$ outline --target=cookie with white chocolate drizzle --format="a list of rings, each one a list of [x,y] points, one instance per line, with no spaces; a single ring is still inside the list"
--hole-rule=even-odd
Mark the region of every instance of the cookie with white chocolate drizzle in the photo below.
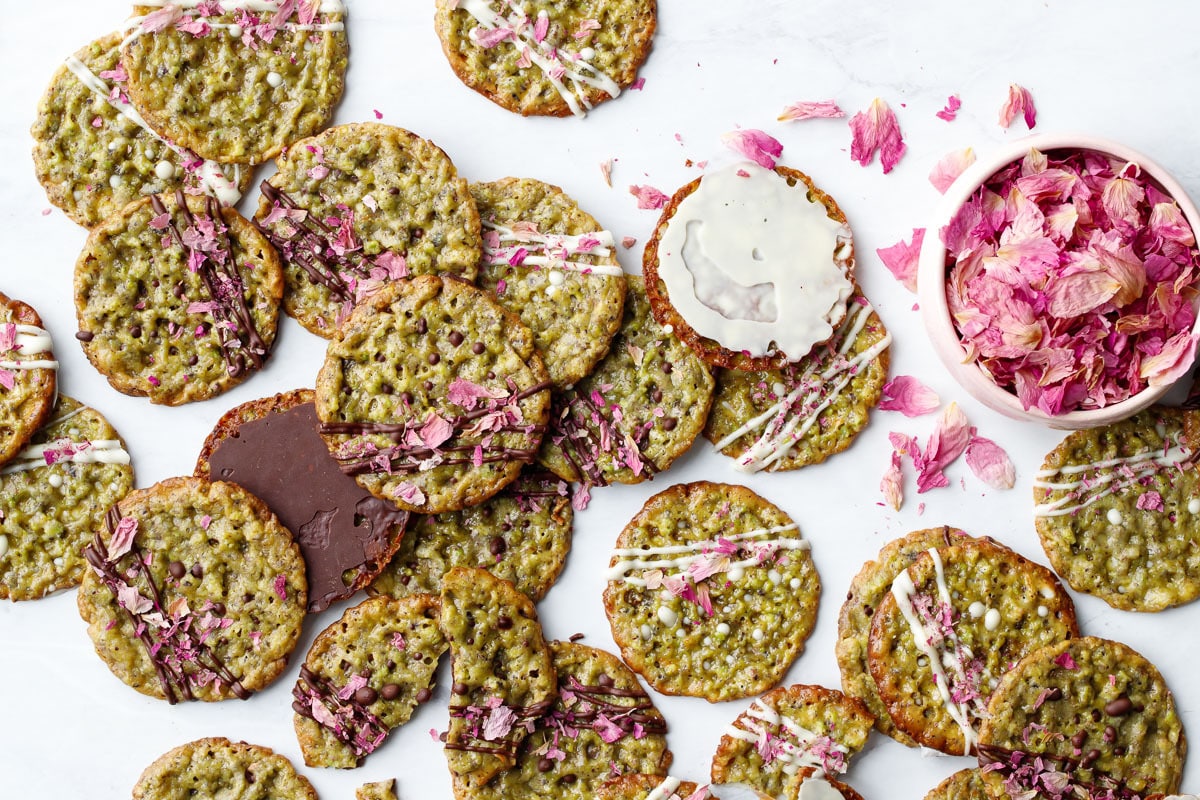
[[[0,466],[9,461],[19,453],[51,415],[55,403],[59,362],[54,358],[52,338],[33,307],[0,293]]]

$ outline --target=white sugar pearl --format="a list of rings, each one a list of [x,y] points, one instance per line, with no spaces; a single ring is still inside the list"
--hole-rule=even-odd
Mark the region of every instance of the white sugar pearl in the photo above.
[[[0,535],[0,557],[3,557],[7,553],[9,546],[7,537],[3,535]]]
[[[1200,498],[1194,498],[1189,501],[1187,508],[1190,514],[1200,514]]]
[[[565,277],[563,273],[557,270],[552,270],[549,274],[549,283],[553,286],[560,286],[565,282]]]
[[[674,626],[678,621],[678,616],[676,612],[668,607],[660,606],[657,611],[658,619],[668,626]]]
[[[730,626],[726,623],[722,622],[717,625],[716,629],[718,634],[727,635],[730,633]]]
[[[266,80],[269,85],[274,88],[278,87],[283,84],[283,79],[281,75],[273,71],[268,73]]]
[[[997,609],[989,609],[986,614],[984,620],[985,628],[989,631],[995,631],[999,626],[1001,622],[1001,615]]]
[[[968,611],[971,617],[976,619],[982,616],[986,613],[986,607],[981,601],[975,601],[970,604]]]
[[[61,475],[57,474],[53,474],[48,477],[47,481],[51,487],[56,488],[60,488],[63,484],[63,480]]]
[[[155,167],[155,173],[158,178],[164,180],[168,180],[175,176],[175,167],[170,161],[164,160],[160,160]]]
[[[236,24],[231,24],[228,29],[229,35],[233,38],[240,38],[243,34],[243,30],[241,26]]]
[[[1037,609],[1037,614],[1038,612],[1039,617],[1044,617],[1048,616],[1049,611],[1047,607],[1043,605],[1039,605]]]
[[[1107,512],[1107,519],[1110,524],[1115,525],[1119,525],[1122,523],[1123,519],[1121,512],[1117,509],[1113,508]]]

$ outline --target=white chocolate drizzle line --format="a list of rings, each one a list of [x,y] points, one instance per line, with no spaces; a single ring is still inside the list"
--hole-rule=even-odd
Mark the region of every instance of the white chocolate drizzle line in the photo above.
[[[796,442],[801,440],[819,419],[820,414],[836,400],[863,366],[878,357],[891,343],[891,334],[887,333],[869,348],[850,358],[846,357],[864,328],[873,308],[869,303],[863,303],[842,325],[834,340],[839,342],[832,362],[818,375],[814,375],[820,359],[814,358],[801,375],[795,388],[764,412],[748,421],[715,444],[717,451],[723,450],[748,433],[764,429],[760,436],[736,461],[735,468],[744,472],[756,472],[769,467],[786,456]]]
[[[978,740],[978,734],[971,721],[972,709],[952,698],[950,681],[944,665],[951,665],[959,678],[966,676],[960,653],[964,652],[970,657],[970,651],[958,642],[952,630],[944,637],[953,645],[947,650],[940,650],[929,643],[934,635],[917,615],[912,600],[918,592],[907,569],[898,574],[891,587],[891,592],[910,629],[914,643],[925,656],[934,677],[934,682],[944,707],[961,730],[964,740],[964,755],[968,755]],[[942,561],[936,547],[926,550],[933,560],[940,601],[949,607],[951,598],[945,579]],[[976,699],[974,713],[976,717],[981,716],[983,711]]]
[[[84,464],[96,463],[125,465],[130,463],[130,456],[119,440],[96,440],[88,442],[71,442],[75,445],[90,445],[68,454],[63,454],[54,463],[70,462]],[[47,466],[44,455],[47,450],[56,450],[62,446],[58,441],[44,444],[31,445],[22,450],[12,461],[0,470],[0,474],[9,474],[36,469]]]
[[[280,11],[277,0],[221,0],[220,5],[223,12],[241,10],[272,13]],[[197,18],[196,10],[202,0],[151,0],[144,2],[138,1],[137,5],[163,8],[171,6],[181,9],[186,17]],[[285,22],[277,29],[290,31],[343,32],[345,28],[343,21],[308,24]],[[141,27],[148,15],[130,17],[124,24],[124,29],[128,32],[121,44],[122,48],[142,36],[146,31]],[[317,13],[345,13],[345,6],[338,0],[322,0]],[[242,30],[243,26],[236,23],[221,23],[205,18],[206,25],[213,29],[233,29]]]
[[[645,579],[628,574],[634,570],[661,569],[674,569],[683,570],[717,550],[719,542],[713,540],[704,540],[685,544],[664,546],[653,548],[618,548],[613,551],[613,557],[619,560],[606,573],[606,581],[622,580],[626,583],[637,586],[645,586]],[[807,540],[799,538],[762,538],[798,528],[796,522],[786,525],[760,529],[722,537],[726,541],[734,542],[754,539],[754,544],[765,545],[786,550],[809,550],[812,544]],[[752,557],[744,560],[729,563],[729,570],[761,565],[760,559]],[[673,558],[639,558],[636,556],[672,556],[677,556]]]
[[[531,23],[527,14],[512,0],[500,0],[514,11],[507,18],[490,8],[490,0],[458,0],[457,7],[467,12],[478,21],[481,28],[492,30],[505,27],[512,29],[516,38],[502,43],[521,48],[530,61],[538,66],[575,116],[584,116],[591,104],[581,86],[588,86],[604,91],[615,99],[621,92],[619,85],[610,77],[594,67],[578,54],[570,54],[567,62],[559,55],[565,51],[551,47],[545,42],[537,42],[530,33]],[[562,77],[569,78],[574,85],[569,90],[563,82]]]
[[[832,742],[832,748],[844,754],[849,754],[849,749],[840,743],[807,729],[795,721],[755,699],[744,714],[748,719],[740,720],[745,729],[733,723],[725,732],[733,738],[756,744],[773,735],[778,736],[776,731],[781,727],[796,740],[796,744],[781,738],[781,749],[776,755],[776,759],[784,763],[783,770],[786,774],[794,775],[803,767],[824,768],[823,760],[812,754],[812,744],[823,738],[827,738]]]
[[[15,324],[16,336],[15,348],[7,352],[20,356],[38,355],[50,352],[52,348],[52,340],[49,332],[42,328],[36,326],[21,324]],[[0,360],[0,369],[17,370],[50,369],[58,369],[60,363],[56,360],[44,359],[26,360],[19,359],[15,360]]]
[[[681,784],[681,780],[671,776],[666,776],[661,783],[649,792],[646,796],[645,800],[668,800],[675,792]]]
[[[241,165],[232,165],[234,175],[232,179],[225,175],[220,164],[209,160],[200,159],[196,154],[165,139],[152,129],[136,109],[112,95],[110,86],[96,75],[80,60],[72,56],[64,61],[67,68],[84,86],[101,97],[120,114],[158,140],[178,155],[185,164],[199,162],[196,174],[201,188],[205,193],[214,197],[223,204],[229,206],[235,205],[241,198],[239,187]]]
[[[484,221],[482,227],[497,232],[500,243],[511,246],[492,248],[485,245],[485,257],[490,265],[508,264],[510,257],[522,246],[531,252],[521,260],[520,265],[548,266],[568,269],[580,272],[607,275],[623,275],[623,269],[618,265],[596,265],[570,260],[567,256],[575,254],[596,256],[602,258],[610,256],[616,240],[610,231],[603,230],[581,235],[537,234],[519,235],[512,229],[495,223]],[[585,248],[581,245],[585,239],[595,239],[598,243]]]
[[[1067,493],[1054,500],[1035,505],[1034,514],[1038,517],[1051,517],[1067,515],[1083,509],[1106,497],[1135,484],[1141,478],[1166,469],[1181,469],[1191,465],[1197,454],[1181,444],[1174,444],[1164,449],[1147,451],[1130,456],[1077,465],[1070,465],[1055,469],[1044,469],[1035,474],[1034,487]],[[1059,476],[1066,477],[1083,474],[1082,478],[1066,481],[1049,480]],[[1089,479],[1088,473],[1094,473]]]
[[[278,12],[279,4],[277,0],[220,0],[219,4],[224,11],[230,11],[242,9],[250,11],[263,12]],[[204,0],[137,0],[137,5],[151,7],[163,7],[170,5],[185,9],[194,9]],[[322,13],[345,13],[345,6],[342,0],[321,0],[317,12]]]

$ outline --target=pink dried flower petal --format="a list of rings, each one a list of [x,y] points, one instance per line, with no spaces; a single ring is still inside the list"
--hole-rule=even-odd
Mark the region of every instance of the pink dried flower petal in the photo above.
[[[1139,376],[1147,381],[1148,386],[1167,386],[1178,380],[1190,370],[1195,358],[1197,338],[1187,330],[1174,336],[1163,345],[1161,351],[1142,361]]]
[[[138,528],[138,519],[131,517],[121,517],[113,533],[108,546],[108,558],[109,562],[115,562],[131,550],[134,538]]]
[[[1163,512],[1165,509],[1164,501],[1160,493],[1155,491],[1148,491],[1138,496],[1136,503],[1136,507],[1141,510],[1150,510],[1159,512]]]
[[[1054,663],[1061,668],[1072,671],[1078,669],[1077,663],[1073,659],[1069,652],[1065,651],[1054,659]]]
[[[605,182],[610,188],[612,185],[612,181],[611,177],[613,165],[613,159],[606,159],[600,163],[600,169]]]
[[[1014,83],[1009,86],[1007,97],[1000,110],[999,117],[999,125],[1007,129],[1018,115],[1022,115],[1028,129],[1032,129],[1036,123],[1036,109],[1030,91],[1019,85]]]
[[[414,505],[421,505],[425,503],[426,497],[423,491],[416,484],[406,481],[398,484],[393,493],[396,497],[405,502]]]
[[[629,192],[637,198],[637,207],[640,209],[661,209],[666,205],[670,198],[660,191],[649,185],[630,185]]]
[[[476,28],[471,32],[471,37],[476,44],[485,49],[489,49],[494,47],[507,40],[516,38],[514,32],[511,28],[505,27],[498,27],[490,29]]]
[[[774,169],[778,158],[782,152],[783,146],[778,140],[762,131],[754,129],[746,129],[729,132],[722,135],[721,139],[729,148],[751,160],[765,169]]]
[[[888,506],[899,512],[903,502],[903,480],[901,454],[893,450],[889,467],[881,480],[880,489]]]
[[[991,487],[999,489],[1011,489],[1015,483],[1015,468],[1007,453],[993,441],[982,437],[974,436],[966,448],[965,459],[973,473]]]
[[[284,574],[279,574],[274,581],[273,587],[276,595],[282,600],[286,601],[287,597],[287,593],[286,589],[287,585],[287,576]]]
[[[886,102],[876,97],[867,111],[857,113],[849,122],[852,133],[851,158],[864,166],[870,164],[878,150],[883,171],[886,175],[893,169],[903,155],[906,149],[896,117]]]
[[[481,735],[486,741],[496,741],[508,735],[517,720],[516,714],[507,706],[500,704],[490,710],[482,726]]]
[[[914,228],[911,241],[906,243],[902,240],[889,247],[876,249],[876,253],[893,276],[912,292],[917,291],[917,272],[920,251],[922,247],[925,234],[925,228]]]
[[[970,166],[975,163],[976,158],[972,148],[968,147],[962,150],[953,151],[944,156],[935,166],[929,176],[930,183],[943,195],[957,178]]]
[[[786,121],[804,120],[818,118],[840,118],[845,117],[845,113],[833,99],[821,101],[801,101],[787,105],[779,116],[777,120]]]
[[[881,410],[899,411],[906,417],[916,417],[936,411],[940,406],[940,399],[936,392],[926,386],[917,378],[910,376],[896,376],[883,387],[883,398],[877,407]]]
[[[961,108],[961,101],[958,95],[952,95],[948,97],[945,107],[940,111],[936,113],[937,117],[946,121],[952,121],[956,118],[958,110]]]

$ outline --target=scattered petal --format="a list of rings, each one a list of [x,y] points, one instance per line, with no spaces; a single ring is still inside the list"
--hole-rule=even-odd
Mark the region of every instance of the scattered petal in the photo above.
[[[894,510],[899,511],[903,502],[903,476],[901,467],[902,461],[900,452],[893,451],[890,464],[881,481],[880,489],[884,496],[885,502]]]
[[[988,485],[997,489],[1012,489],[1015,483],[1015,468],[1007,453],[993,441],[976,435],[971,440],[966,449],[965,460],[974,474]]]
[[[927,387],[917,378],[910,376],[896,376],[883,387],[883,399],[878,406],[879,410],[898,411],[907,417],[916,417],[936,411],[940,406],[940,399],[937,393]]]
[[[630,185],[629,192],[637,198],[637,207],[640,209],[661,209],[666,205],[670,198],[660,191],[648,185],[639,186],[637,185]]]
[[[889,247],[876,249],[876,253],[893,276],[905,286],[910,292],[917,292],[917,269],[925,232],[925,228],[914,228],[911,242],[901,241]]]
[[[953,182],[970,166],[975,163],[976,158],[972,148],[968,147],[962,150],[953,151],[942,158],[935,166],[929,176],[930,183],[943,195]]]
[[[783,147],[779,141],[762,131],[754,129],[732,131],[722,135],[722,141],[731,149],[767,169],[774,169]]]
[[[946,121],[952,121],[956,118],[958,110],[961,108],[961,101],[958,95],[952,95],[948,97],[947,102],[944,108],[936,114],[937,117]]]
[[[886,102],[876,97],[867,111],[858,113],[849,121],[852,133],[851,158],[864,166],[870,164],[877,151],[880,155],[880,159],[884,174],[889,173],[903,155],[906,149],[896,117]]]
[[[845,117],[845,113],[833,99],[821,101],[800,101],[786,106],[778,118],[781,121],[787,121],[804,120],[818,118],[840,118]]]
[[[999,125],[1007,129],[1018,115],[1022,115],[1028,129],[1032,129],[1036,123],[1036,109],[1030,91],[1015,83],[1009,86],[1007,97],[999,112]]]

